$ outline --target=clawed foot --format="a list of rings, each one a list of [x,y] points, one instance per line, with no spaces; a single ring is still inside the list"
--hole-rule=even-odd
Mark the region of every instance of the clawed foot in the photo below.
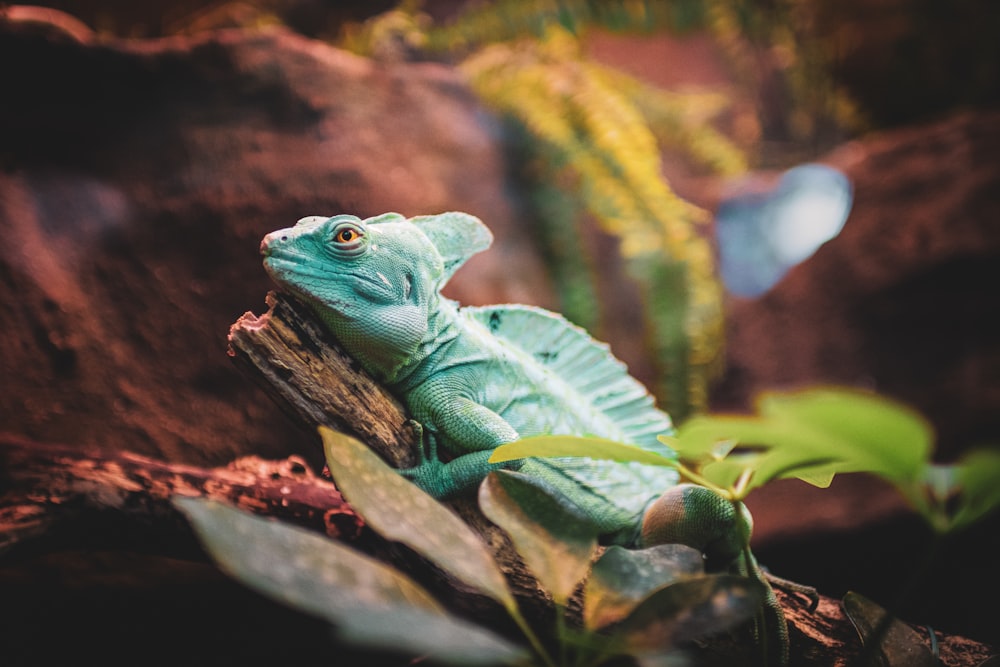
[[[776,576],[765,569],[763,572],[766,579],[774,588],[778,588],[790,593],[804,597],[809,600],[810,604],[808,608],[808,612],[814,612],[818,606],[820,598],[819,594],[816,588]]]
[[[398,473],[418,485],[423,490],[434,495],[434,491],[439,484],[444,467],[437,454],[437,445],[433,436],[425,437],[423,425],[411,418],[407,423],[413,430],[418,440],[417,455],[417,464],[411,468],[399,469]]]

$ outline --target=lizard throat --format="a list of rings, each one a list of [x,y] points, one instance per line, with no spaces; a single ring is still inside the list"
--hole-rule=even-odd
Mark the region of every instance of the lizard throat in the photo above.
[[[413,355],[398,366],[390,377],[383,378],[394,391],[404,395],[434,373],[436,368],[447,355],[447,351],[458,338],[461,332],[458,322],[458,311],[454,302],[441,298],[438,307],[430,309],[427,332]]]

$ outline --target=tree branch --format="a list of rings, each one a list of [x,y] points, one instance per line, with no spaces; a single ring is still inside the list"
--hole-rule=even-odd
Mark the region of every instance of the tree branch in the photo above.
[[[259,317],[249,311],[232,325],[229,335],[229,356],[246,372],[294,419],[314,433],[318,425],[326,425],[358,438],[394,467],[411,467],[416,463],[417,443],[414,432],[407,424],[407,415],[397,400],[376,382],[350,357],[336,343],[322,327],[308,307],[281,293],[271,292],[265,297],[270,310]]]
[[[82,543],[92,547],[110,544],[146,551],[150,531],[159,535],[157,545],[173,544],[169,537],[179,538],[178,553],[194,552],[185,520],[169,502],[174,495],[197,496],[221,500],[248,511],[275,516],[338,537],[350,539],[359,536],[363,523],[330,482],[315,475],[300,457],[293,456],[281,461],[267,461],[254,456],[238,459],[225,467],[206,469],[193,466],[166,463],[127,452],[83,451],[76,447],[39,443],[11,434],[0,434],[0,488],[0,554],[27,547],[35,551],[58,544]],[[128,530],[111,530],[126,525]]]

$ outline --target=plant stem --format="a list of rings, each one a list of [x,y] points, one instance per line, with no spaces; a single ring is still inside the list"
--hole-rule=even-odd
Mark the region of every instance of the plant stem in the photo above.
[[[519,608],[515,605],[505,607],[508,613],[528,640],[533,649],[547,667],[558,667],[537,636],[532,630],[520,612]]]
[[[738,499],[734,497],[734,493],[730,489],[725,489],[714,484],[683,464],[677,461],[675,468],[682,477],[688,481],[710,489],[718,494],[727,500],[738,502]]]
[[[754,472],[752,468],[745,468],[740,475],[733,487],[731,494],[731,499],[735,501],[741,501],[746,495],[746,490],[749,483],[753,476]]]
[[[566,622],[565,618],[566,608],[563,604],[555,604],[556,617],[555,621],[556,625],[556,638],[558,645],[559,654],[558,659],[559,665],[564,667],[568,665],[566,653],[567,644],[566,639]]]

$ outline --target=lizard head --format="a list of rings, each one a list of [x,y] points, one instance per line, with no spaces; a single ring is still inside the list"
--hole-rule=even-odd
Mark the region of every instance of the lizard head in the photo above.
[[[343,347],[380,379],[392,379],[400,367],[413,358],[428,335],[428,322],[440,299],[439,290],[466,258],[488,247],[493,237],[479,219],[461,212],[407,219],[393,212],[364,220],[352,215],[314,216],[301,219],[295,226],[270,233],[261,241],[264,269],[278,285],[308,303]]]

